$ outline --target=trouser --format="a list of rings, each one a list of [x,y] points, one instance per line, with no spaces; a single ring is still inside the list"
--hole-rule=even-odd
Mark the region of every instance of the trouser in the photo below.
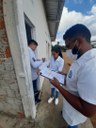
[[[33,83],[34,94],[35,98],[35,103],[38,99],[40,91],[38,91],[37,83],[37,79],[32,81]]]
[[[51,97],[54,97],[55,89],[56,88],[51,88]],[[60,91],[56,90],[56,98],[60,97],[59,96],[59,92]]]
[[[66,128],[78,128],[78,125],[72,126],[68,125],[68,127]]]

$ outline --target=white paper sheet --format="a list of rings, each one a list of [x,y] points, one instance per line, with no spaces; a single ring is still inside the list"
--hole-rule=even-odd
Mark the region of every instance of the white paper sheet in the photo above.
[[[60,84],[64,84],[64,82],[65,76],[56,72],[52,71],[48,68],[44,67],[42,70],[41,68],[40,75],[49,79],[52,79],[57,78],[60,83]]]

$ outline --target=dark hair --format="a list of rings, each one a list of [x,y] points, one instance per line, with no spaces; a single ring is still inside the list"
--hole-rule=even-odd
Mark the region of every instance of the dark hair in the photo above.
[[[34,39],[33,41],[32,39],[28,41],[28,45],[35,44],[37,47],[38,45],[38,44]]]
[[[73,26],[67,30],[63,36],[63,38],[64,40],[69,39],[80,37],[80,36],[85,38],[87,42],[88,41],[90,43],[91,34],[90,31],[85,25],[81,24],[77,24]]]
[[[61,50],[62,49],[58,46],[53,46],[51,51],[53,52],[53,51],[59,54],[60,57],[63,58]]]

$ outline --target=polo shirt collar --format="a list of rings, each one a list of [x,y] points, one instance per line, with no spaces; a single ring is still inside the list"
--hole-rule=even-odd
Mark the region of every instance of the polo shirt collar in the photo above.
[[[85,53],[78,59],[75,61],[80,65],[81,65],[85,63],[91,59],[95,57],[96,57],[96,48],[92,48],[94,49],[89,50]]]

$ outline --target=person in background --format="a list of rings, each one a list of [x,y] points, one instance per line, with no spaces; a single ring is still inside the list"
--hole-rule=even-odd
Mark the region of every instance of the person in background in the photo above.
[[[37,72],[40,65],[42,65],[42,64],[45,60],[45,58],[40,59],[42,60],[38,59],[37,58],[35,53],[36,47],[37,49],[38,43],[34,40],[30,40],[28,43],[28,49],[30,62],[32,75],[32,80],[34,92],[35,98],[35,103],[37,103],[41,101],[39,98],[40,91],[38,89],[37,83],[38,77],[38,73]]]
[[[46,63],[46,64],[52,71],[57,72],[61,72],[63,70],[64,64],[64,59],[62,57],[61,48],[60,50],[59,46],[55,46],[53,47],[52,48],[52,56]],[[49,99],[48,98],[48,103],[51,103],[55,98],[55,105],[58,105],[59,101],[59,97],[58,99],[59,95],[59,90],[57,89],[51,84],[51,95]],[[55,94],[55,89],[56,91],[56,97]]]
[[[64,35],[63,38],[65,41],[66,47],[69,49],[71,49],[72,54],[76,54],[77,55],[77,59],[75,60],[71,66],[66,79],[66,89],[60,86],[60,85],[57,79],[51,80],[50,81],[60,92],[63,96],[64,98],[63,113],[63,117],[66,121],[68,124],[68,128],[78,128],[78,125],[85,122],[89,116],[90,117],[91,117],[96,114],[96,48],[94,48],[92,49],[90,38],[91,40],[91,34],[89,30],[85,25],[81,24],[76,24],[67,30]]]

